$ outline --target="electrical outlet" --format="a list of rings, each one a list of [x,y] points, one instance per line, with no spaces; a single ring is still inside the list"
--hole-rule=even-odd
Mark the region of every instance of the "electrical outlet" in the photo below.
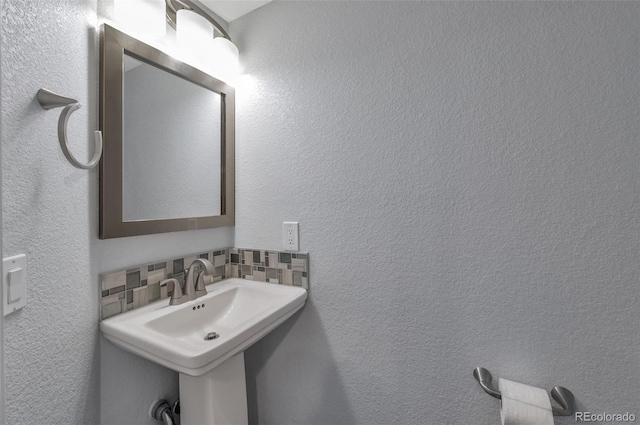
[[[283,222],[283,244],[284,250],[289,251],[299,251],[299,231],[298,222]]]

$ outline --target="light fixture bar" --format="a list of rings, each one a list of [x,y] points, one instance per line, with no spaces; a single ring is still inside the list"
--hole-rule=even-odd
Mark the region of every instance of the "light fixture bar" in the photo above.
[[[176,28],[176,14],[178,10],[184,9],[192,11],[200,15],[209,21],[220,34],[226,39],[231,40],[231,38],[225,29],[218,23],[214,17],[194,2],[190,0],[165,0],[167,5],[166,10],[166,15],[168,23],[174,28]]]

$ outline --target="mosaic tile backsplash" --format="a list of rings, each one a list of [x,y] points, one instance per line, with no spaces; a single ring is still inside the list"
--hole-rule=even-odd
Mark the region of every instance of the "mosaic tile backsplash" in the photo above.
[[[247,249],[231,248],[229,251],[229,277],[237,277],[256,281],[260,281],[278,284],[300,286],[308,290],[308,253],[298,253]]]
[[[214,266],[214,276],[206,276],[205,285],[231,277],[235,277],[275,284],[301,286],[308,290],[308,254],[262,250],[227,248],[168,260],[140,266],[120,271],[100,275],[101,286],[100,315],[101,320],[148,304],[171,296],[166,283],[160,283],[166,279],[175,278],[183,285],[186,269],[196,258],[207,258]]]

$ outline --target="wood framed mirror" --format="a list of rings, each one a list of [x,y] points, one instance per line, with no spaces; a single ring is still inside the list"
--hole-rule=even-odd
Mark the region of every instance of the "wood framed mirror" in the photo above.
[[[99,235],[101,239],[228,226],[234,226],[235,94],[233,87],[104,23],[101,30],[100,47],[100,128],[103,134],[103,154],[100,166],[100,218]]]

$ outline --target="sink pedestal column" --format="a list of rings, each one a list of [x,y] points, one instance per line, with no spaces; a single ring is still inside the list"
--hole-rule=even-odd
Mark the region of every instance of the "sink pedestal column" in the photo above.
[[[247,400],[244,361],[244,351],[227,360],[204,375],[195,377],[179,373],[179,384],[181,411],[181,425],[230,425],[248,425]]]

